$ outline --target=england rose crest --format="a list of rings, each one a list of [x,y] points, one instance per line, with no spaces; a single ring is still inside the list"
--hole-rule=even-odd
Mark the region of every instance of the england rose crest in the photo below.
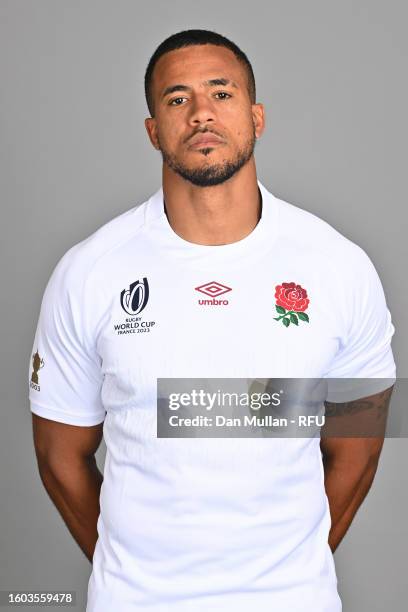
[[[294,282],[290,282],[288,283],[283,283],[275,287],[275,295],[276,303],[275,307],[277,312],[280,316],[273,318],[277,321],[281,321],[286,328],[291,324],[298,325],[299,321],[309,322],[309,316],[305,311],[308,307],[310,301],[308,297],[307,292],[304,288]]]

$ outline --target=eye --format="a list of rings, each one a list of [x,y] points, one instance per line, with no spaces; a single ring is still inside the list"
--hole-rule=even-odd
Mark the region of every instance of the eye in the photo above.
[[[182,97],[178,97],[174,99],[169,102],[169,105],[173,105],[177,106],[180,104],[174,104],[178,101],[186,99],[187,98]]]
[[[233,97],[228,93],[226,92],[218,92],[214,95],[217,96],[222,96],[220,99],[224,100],[228,98],[224,97],[225,96],[227,96],[229,98]]]

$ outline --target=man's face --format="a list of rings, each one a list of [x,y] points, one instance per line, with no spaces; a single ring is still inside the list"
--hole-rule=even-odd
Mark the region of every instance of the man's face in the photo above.
[[[182,177],[195,185],[205,187],[219,184],[230,178],[252,157],[256,139],[263,131],[263,108],[261,104],[252,104],[248,92],[246,69],[228,48],[208,45],[192,46],[166,53],[158,61],[153,72],[152,89],[155,116],[146,120],[146,127],[153,145],[161,151],[163,162]]]

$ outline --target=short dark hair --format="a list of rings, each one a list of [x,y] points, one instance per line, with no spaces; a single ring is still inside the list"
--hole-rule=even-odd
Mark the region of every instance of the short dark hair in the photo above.
[[[157,48],[150,59],[145,74],[144,84],[147,105],[151,116],[154,116],[154,107],[151,84],[154,68],[160,57],[170,51],[190,46],[210,44],[225,47],[231,50],[239,61],[245,66],[247,72],[248,92],[252,103],[256,103],[256,90],[254,74],[252,67],[245,53],[233,42],[224,36],[213,31],[198,29],[191,29],[182,31],[172,35],[163,41]]]

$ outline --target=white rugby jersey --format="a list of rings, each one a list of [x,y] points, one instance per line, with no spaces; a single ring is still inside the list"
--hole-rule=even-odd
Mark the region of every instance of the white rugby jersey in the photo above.
[[[157,438],[156,378],[313,378],[328,377],[385,378],[378,391],[388,388],[396,370],[390,343],[394,329],[377,272],[365,252],[315,215],[275,197],[258,181],[262,199],[262,216],[254,230],[239,242],[218,246],[199,245],[182,239],[171,227],[165,214],[161,187],[149,200],[112,220],[87,239],[68,250],[55,268],[45,292],[29,365],[30,404],[32,412],[54,421],[86,427],[104,422],[103,431],[107,449],[98,523],[98,537],[88,589],[87,612],[209,612],[288,612],[339,612],[341,608],[333,557],[327,541],[331,523],[318,438]]]

